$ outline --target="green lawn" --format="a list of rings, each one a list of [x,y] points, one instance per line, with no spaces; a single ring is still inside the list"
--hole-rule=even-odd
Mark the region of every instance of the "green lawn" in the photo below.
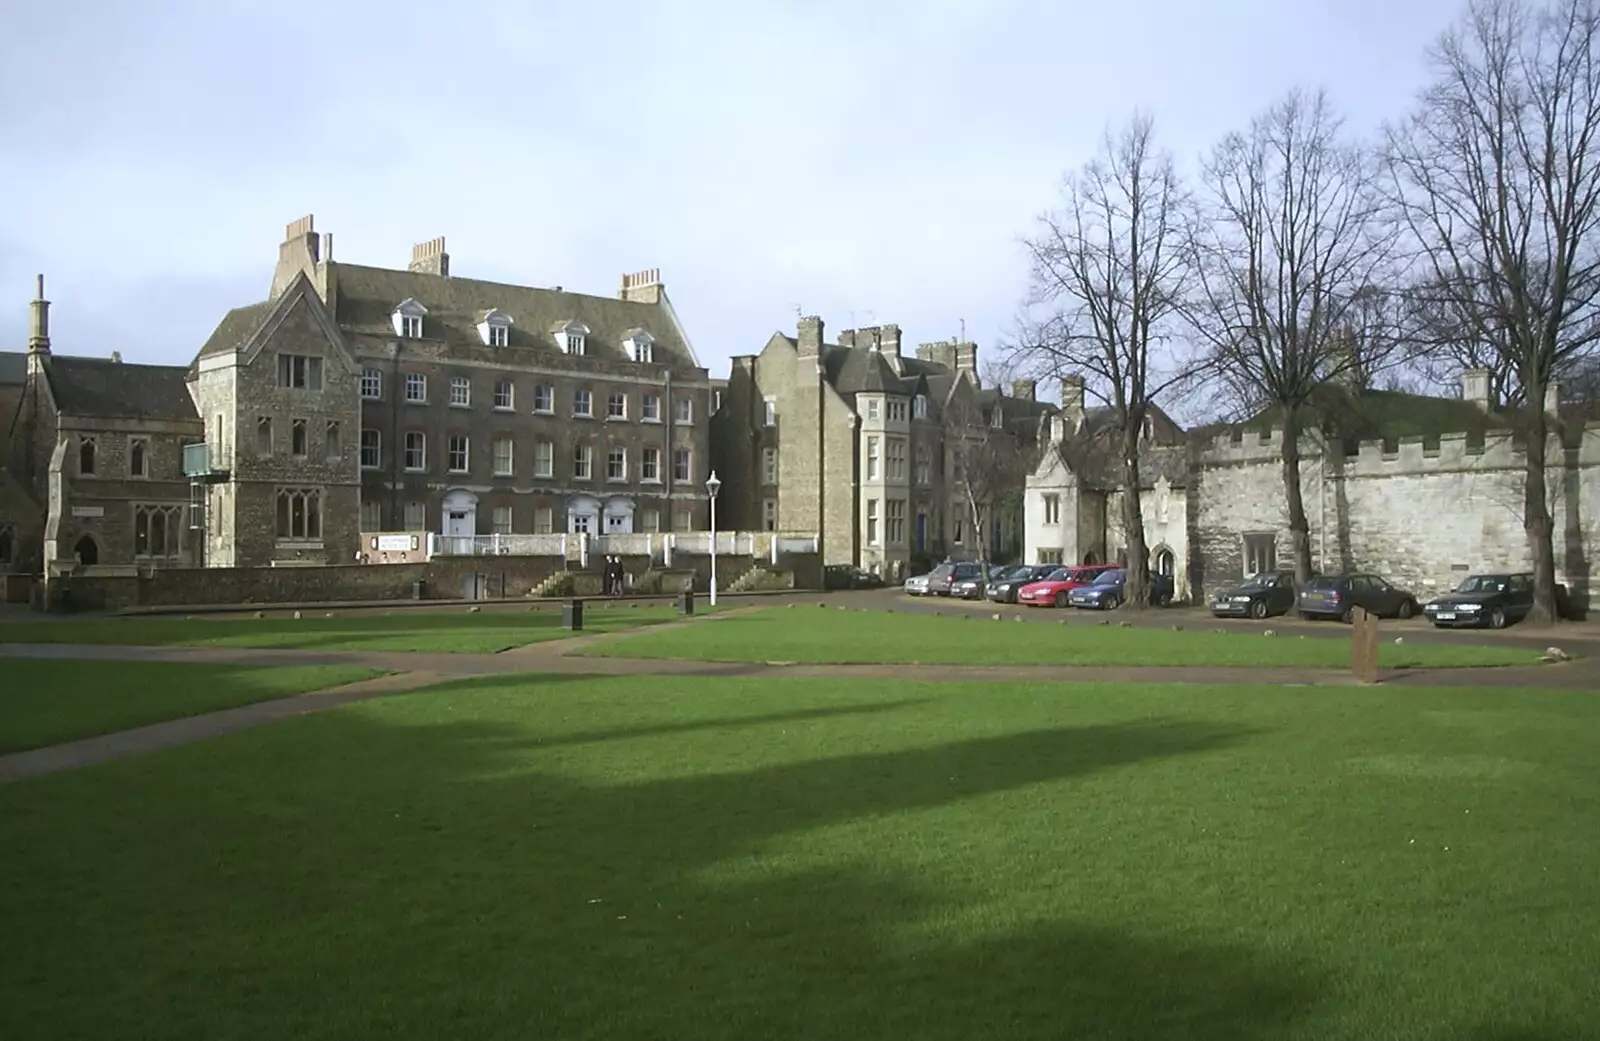
[[[1065,626],[1015,623],[1016,609],[1005,610],[999,623],[988,614],[950,617],[916,613],[892,613],[797,605],[739,614],[672,632],[635,634],[590,646],[582,654],[649,659],[681,659],[715,661],[787,661],[811,663],[1026,664],[1195,666],[1349,666],[1349,639],[1281,634],[1267,638],[1262,632],[1120,628],[1113,617],[1104,627],[1092,612],[1076,612]],[[1538,652],[1500,645],[1398,644],[1386,639],[1380,645],[1379,663],[1388,668],[1527,665],[1538,662]]]
[[[1506,690],[896,683],[786,679],[495,677],[300,717],[183,748],[0,787],[0,919],[12,957],[0,959],[0,1035],[10,1040],[128,1037],[816,1039],[1223,1041],[1569,1041],[1596,1036],[1592,982],[1600,954],[1598,699],[1588,694]]]
[[[382,674],[376,670],[347,666],[292,666],[288,667],[56,660],[4,659],[0,661],[0,754],[35,748],[270,699],[342,685]]]
[[[245,615],[138,617],[26,622],[0,626],[0,643],[72,643],[152,646],[193,645],[246,648],[491,653],[522,645],[572,635],[561,628],[560,605],[542,605],[537,609],[485,609],[473,614],[466,605],[449,610],[366,611],[330,616],[308,611],[299,619],[280,613],[261,618]],[[590,602],[585,609],[584,632],[614,632],[672,620],[676,615],[672,606],[598,607]]]

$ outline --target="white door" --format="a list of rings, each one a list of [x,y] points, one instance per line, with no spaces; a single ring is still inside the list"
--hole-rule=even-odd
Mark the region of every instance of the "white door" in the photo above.
[[[448,509],[446,513],[445,534],[451,536],[472,536],[476,534],[475,509]]]
[[[608,513],[605,517],[605,530],[607,534],[628,534],[632,532],[631,518],[630,514]]]

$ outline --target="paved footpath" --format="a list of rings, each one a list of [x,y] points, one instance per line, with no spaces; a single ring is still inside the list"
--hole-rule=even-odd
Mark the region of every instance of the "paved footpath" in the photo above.
[[[0,784],[57,771],[199,741],[282,718],[313,713],[362,700],[478,676],[508,673],[613,676],[656,675],[747,677],[780,676],[928,681],[979,681],[986,680],[1308,686],[1352,685],[1355,681],[1347,670],[1267,667],[1115,667],[1047,665],[833,665],[774,662],[715,662],[573,656],[587,646],[616,634],[604,634],[541,642],[494,654],[241,649],[208,647],[144,647],[120,645],[0,644],[0,658],[55,659],[263,665],[346,664],[387,671],[385,675],[338,687],[163,722],[62,744],[0,756]],[[1586,658],[1564,664],[1524,667],[1389,670],[1380,679],[1386,685],[1535,687],[1600,691],[1600,658]],[[715,622],[742,612],[738,610],[650,627],[651,631]]]

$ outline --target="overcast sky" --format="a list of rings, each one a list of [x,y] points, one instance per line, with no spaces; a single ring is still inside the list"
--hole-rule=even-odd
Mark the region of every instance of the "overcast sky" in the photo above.
[[[792,331],[798,309],[823,315],[830,329],[898,321],[909,343],[966,333],[989,350],[1007,333],[1027,277],[1017,240],[1057,198],[1061,173],[1089,158],[1106,126],[1141,108],[1154,114],[1164,144],[1188,160],[1291,86],[1326,87],[1359,128],[1403,110],[1423,75],[1422,50],[1459,11],[1457,0],[1122,0],[1114,2],[646,0],[404,3],[213,0],[0,0],[0,345],[22,350],[34,273],[46,273],[57,352],[186,364],[226,309],[264,297],[285,223],[308,212],[334,237],[337,260],[403,267],[412,243],[445,235],[455,274],[614,295],[622,272],[657,266],[703,363],[722,376],[728,356],[756,352],[774,330]]]

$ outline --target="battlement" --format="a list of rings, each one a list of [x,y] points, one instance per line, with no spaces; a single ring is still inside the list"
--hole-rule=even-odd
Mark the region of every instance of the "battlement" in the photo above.
[[[1364,440],[1342,462],[1347,476],[1375,476],[1467,468],[1483,470],[1519,468],[1526,465],[1526,449],[1509,430],[1492,430],[1485,433],[1482,444],[1470,443],[1466,432],[1446,433],[1434,444],[1421,437],[1401,438],[1392,449],[1381,440]],[[1217,434],[1199,448],[1200,466],[1277,462],[1282,454],[1282,432],[1278,428],[1264,431],[1228,431]],[[1582,466],[1600,466],[1600,421],[1586,424],[1577,451],[1577,463]],[[1305,434],[1300,439],[1300,453],[1304,460],[1319,462],[1323,456],[1322,440],[1318,434]],[[1567,458],[1558,439],[1551,437],[1549,455],[1551,465],[1561,465]]]

